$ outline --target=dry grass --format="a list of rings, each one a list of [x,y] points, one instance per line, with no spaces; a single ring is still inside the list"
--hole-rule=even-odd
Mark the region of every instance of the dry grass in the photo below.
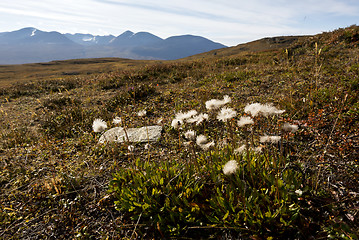
[[[58,79],[66,79],[71,78],[68,76],[86,77],[93,74],[106,73],[113,71],[119,71],[127,69],[131,69],[137,66],[142,66],[146,64],[151,64],[151,61],[145,61],[114,58],[106,58],[102,59],[80,59],[76,60],[54,61],[46,63],[40,63],[16,65],[0,65],[0,87],[7,87],[15,83],[20,83],[32,81],[36,81]]]

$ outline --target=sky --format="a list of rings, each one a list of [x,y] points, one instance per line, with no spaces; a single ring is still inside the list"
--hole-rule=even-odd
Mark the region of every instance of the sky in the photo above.
[[[89,33],[95,35],[107,35],[111,34],[117,36],[127,30],[134,32],[149,32],[162,38],[188,34],[201,36],[228,46],[233,46],[266,37],[316,34],[350,26],[354,24],[359,25],[359,0],[353,0],[180,0],[61,0],[0,0],[0,32],[12,31],[27,27],[34,27],[43,31],[57,31],[63,33]]]

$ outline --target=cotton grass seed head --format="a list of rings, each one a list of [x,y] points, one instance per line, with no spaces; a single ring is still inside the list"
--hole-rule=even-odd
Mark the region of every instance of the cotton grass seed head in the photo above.
[[[212,99],[208,101],[206,101],[205,106],[206,104],[206,109],[210,110],[214,110],[220,108],[218,107],[222,106],[221,102],[222,104],[221,100],[216,99]]]
[[[242,155],[240,154],[245,153],[243,152],[247,149],[245,144],[242,145],[238,148],[234,150],[234,153],[237,154]]]
[[[205,144],[201,144],[198,146],[202,148],[202,150],[206,151],[210,149],[210,148],[215,146],[215,144],[212,140],[212,142],[209,142]]]
[[[147,112],[146,110],[142,110],[137,113],[137,115],[140,117],[142,117],[146,116]]]
[[[107,128],[107,124],[104,120],[100,119],[95,119],[92,126],[94,132],[102,132]]]
[[[191,123],[196,123],[196,125],[198,125],[204,121],[204,120],[208,120],[209,116],[208,114],[204,114],[202,113],[196,116],[193,116],[193,117],[186,120],[186,122]]]
[[[231,98],[227,95],[225,95],[223,99],[223,100],[216,99],[212,99],[206,102],[205,104],[207,109],[209,110],[213,110],[218,109],[224,105],[231,102]]]
[[[204,135],[199,135],[198,137],[197,135],[196,141],[197,145],[202,148],[202,149],[206,151],[215,145],[216,144],[212,141],[213,142],[208,142],[208,140],[206,136]]]
[[[242,116],[238,122],[238,126],[240,127],[244,127],[245,125],[249,125],[254,124],[254,122],[252,118],[247,116]]]
[[[250,114],[254,117],[258,115],[259,114],[261,110],[261,106],[263,106],[259,103],[252,103],[254,104],[249,104],[244,108],[244,112],[248,114]]]
[[[197,111],[195,110],[191,110],[189,111],[184,113],[182,112],[178,112],[175,117],[176,119],[184,121],[185,120],[192,117],[192,116],[197,115]]]
[[[185,134],[184,133],[186,139],[189,140],[194,141],[196,138],[196,132],[192,130],[187,131]]]
[[[249,104],[245,107],[244,112],[250,114],[254,117],[260,115],[260,114],[266,117],[270,116],[271,115],[277,115],[281,114],[285,112],[285,110],[280,110],[275,107],[274,107],[272,103],[264,104],[265,105],[258,103],[252,103],[254,104]]]
[[[263,147],[262,146],[258,146],[254,148],[254,152],[257,153],[262,153]]]
[[[179,119],[174,119],[171,124],[171,125],[174,129],[178,129],[182,127],[181,126],[184,124],[183,120]]]
[[[231,102],[231,98],[227,95],[225,95],[222,101],[223,101],[224,104],[230,103]]]
[[[283,130],[285,131],[294,133],[295,132],[298,130],[298,125],[293,125],[288,123],[284,123],[284,125],[282,127]]]
[[[239,166],[237,162],[238,161],[232,160],[229,161],[225,164],[223,168],[223,172],[225,175],[229,175],[233,174],[238,170]]]
[[[260,138],[260,142],[263,143],[267,143],[265,142],[272,143],[278,143],[280,141],[281,137],[282,136],[261,136]]]
[[[122,124],[122,119],[120,117],[116,117],[113,119],[113,123],[116,124],[120,124],[118,125]]]
[[[197,136],[196,141],[197,144],[200,145],[206,144],[208,141],[206,136],[201,134],[202,135]]]
[[[224,122],[228,121],[228,119],[230,119],[234,118],[237,114],[237,112],[231,108],[224,107],[224,109],[223,107],[217,116],[217,119]]]

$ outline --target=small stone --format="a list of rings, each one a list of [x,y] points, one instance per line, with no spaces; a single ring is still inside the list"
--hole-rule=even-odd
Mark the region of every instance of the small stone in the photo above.
[[[103,133],[99,140],[99,143],[112,142],[120,142],[118,143],[129,142],[135,143],[140,142],[154,142],[158,140],[160,138],[162,130],[162,126],[155,125],[153,126],[147,126],[139,128],[127,128],[125,133],[124,128],[120,127],[118,127],[112,128]],[[126,135],[127,132],[127,137]]]

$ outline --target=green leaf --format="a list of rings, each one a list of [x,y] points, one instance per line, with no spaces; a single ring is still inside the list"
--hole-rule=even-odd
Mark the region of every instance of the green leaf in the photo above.
[[[226,220],[229,215],[229,211],[227,211],[223,218],[222,219],[222,220]]]

